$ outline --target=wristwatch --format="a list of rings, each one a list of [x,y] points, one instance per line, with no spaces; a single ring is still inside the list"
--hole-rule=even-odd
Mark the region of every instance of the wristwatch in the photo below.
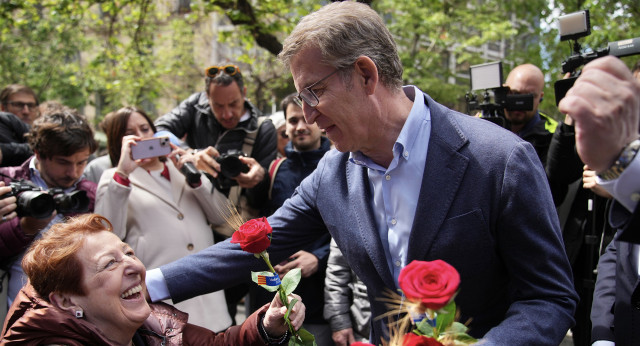
[[[615,162],[610,168],[603,172],[598,174],[601,179],[607,181],[615,179],[619,177],[622,173],[629,165],[633,160],[640,149],[640,139],[636,139],[626,146],[623,150],[618,158]]]

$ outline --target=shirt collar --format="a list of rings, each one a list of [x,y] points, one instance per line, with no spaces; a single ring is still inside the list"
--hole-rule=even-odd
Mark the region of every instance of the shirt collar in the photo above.
[[[414,102],[411,110],[393,147],[394,158],[389,168],[397,164],[399,158],[409,159],[402,154],[406,151],[411,152],[415,143],[419,127],[422,121],[430,121],[430,114],[425,104],[425,100],[423,92],[413,85],[403,86],[406,96]],[[372,160],[361,152],[350,152],[349,160],[353,163],[364,166],[368,168],[386,171],[387,169],[377,164]]]

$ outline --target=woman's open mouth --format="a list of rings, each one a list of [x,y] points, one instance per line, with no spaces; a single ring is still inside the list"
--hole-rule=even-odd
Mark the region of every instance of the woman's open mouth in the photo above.
[[[140,297],[140,293],[142,290],[142,285],[138,284],[121,294],[121,298],[126,300],[133,299]]]

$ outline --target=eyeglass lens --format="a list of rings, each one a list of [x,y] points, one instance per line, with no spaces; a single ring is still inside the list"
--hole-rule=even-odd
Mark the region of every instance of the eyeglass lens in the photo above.
[[[8,104],[15,108],[19,109],[23,109],[25,106],[28,107],[29,110],[32,111],[36,109],[37,105],[36,103],[32,103],[14,102],[8,102]]]

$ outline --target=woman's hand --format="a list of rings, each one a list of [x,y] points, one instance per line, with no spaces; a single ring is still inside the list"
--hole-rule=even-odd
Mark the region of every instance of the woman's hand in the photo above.
[[[122,143],[120,159],[118,163],[116,168],[116,172],[126,177],[138,167],[145,163],[152,159],[147,159],[133,160],[131,154],[131,147],[137,145],[136,142],[141,140],[142,138],[138,136],[133,135],[129,135],[122,138]]]
[[[276,338],[285,334],[288,329],[288,327],[284,320],[284,316],[288,310],[282,303],[278,294],[276,294],[270,305],[263,319],[263,325],[265,330],[270,337]],[[294,298],[298,300],[292,309],[289,315],[291,323],[295,330],[300,329],[304,321],[306,307],[302,302],[300,296],[291,293],[288,297],[289,302]]]
[[[17,207],[16,202],[17,200],[15,196],[6,197],[0,200],[0,214],[1,218],[0,223],[10,220],[17,217],[16,209]],[[11,192],[13,188],[5,186],[4,182],[0,182],[0,197]]]

